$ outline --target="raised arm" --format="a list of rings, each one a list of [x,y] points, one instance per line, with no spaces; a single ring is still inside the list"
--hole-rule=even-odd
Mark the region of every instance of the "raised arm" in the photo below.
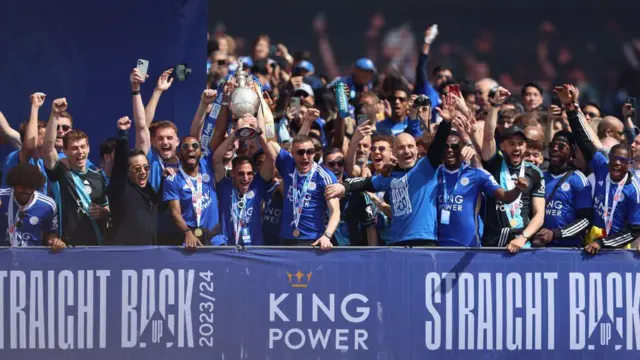
[[[131,120],[126,116],[119,119],[117,123],[118,135],[116,142],[114,159],[109,186],[109,194],[119,194],[123,191],[128,178],[128,157],[129,145],[128,132],[131,126]]]
[[[19,132],[12,128],[9,124],[7,120],[0,111],[0,131],[5,140],[12,146],[15,148],[20,148],[22,144]]]
[[[146,155],[151,147],[149,124],[146,119],[146,114],[140,93],[141,84],[145,82],[146,79],[142,76],[137,68],[132,71],[130,76],[130,80],[132,88],[132,95],[133,111],[136,133],[136,148],[141,149]]]
[[[55,144],[57,136],[57,126],[59,117],[61,112],[66,111],[68,106],[66,98],[61,98],[53,101],[51,115],[48,122],[45,135],[45,138],[43,142],[43,159],[45,167],[50,170],[54,169],[58,160],[58,154],[55,148]]]
[[[158,102],[163,92],[169,89],[172,84],[174,79],[169,77],[173,71],[173,69],[168,69],[162,73],[162,75],[158,78],[157,85],[147,105],[146,109],[144,109],[145,113],[147,127],[151,125],[154,117]]]
[[[230,111],[229,106],[228,106],[231,94],[235,89],[237,85],[235,80],[230,80],[225,83],[223,90],[223,100],[221,106],[221,108],[215,123],[214,131],[211,137],[209,145],[210,150],[216,149],[224,140],[227,134]]]
[[[602,149],[602,144],[593,130],[588,124],[577,103],[578,95],[577,89],[574,86],[565,84],[561,86],[557,86],[554,90],[567,110],[568,121],[575,136],[577,144],[581,151],[587,163],[590,163],[593,158],[594,154]]]
[[[270,121],[273,122],[273,114],[265,98],[260,93],[261,105],[257,120],[258,126],[261,132],[257,137],[258,145],[264,150],[266,158],[263,162],[259,170],[261,176],[265,182],[270,182],[273,178],[276,158],[271,151],[266,150],[271,147],[267,139],[266,128],[266,123]]]
[[[213,164],[215,180],[216,183],[221,181],[226,175],[226,169],[224,165],[224,155],[234,142],[236,140],[235,133],[232,131],[216,149],[213,154],[212,160]],[[239,123],[241,123],[244,121],[240,118]]]
[[[492,159],[496,153],[497,149],[496,148],[495,133],[497,126],[497,121],[500,105],[512,94],[501,86],[495,92],[494,96],[490,99],[491,105],[485,121],[481,153],[481,157],[483,161],[488,161]]]
[[[437,108],[438,113],[440,114],[443,120],[439,125],[432,143],[429,148],[426,155],[432,167],[435,168],[440,164],[445,151],[445,144],[452,127],[452,121],[454,117],[455,111],[452,106],[443,104],[443,109]]]
[[[366,137],[372,135],[372,129],[371,125],[367,122],[365,122],[356,128],[356,129],[347,150],[345,157],[345,169],[350,177],[355,177],[362,176],[363,169],[356,163],[357,153],[358,148],[357,145]]]
[[[311,129],[312,124],[319,118],[320,114],[319,110],[318,110],[314,108],[309,108],[305,114],[303,119],[303,123],[298,133],[299,134],[301,134],[308,135]]]
[[[199,105],[195,114],[192,121],[190,131],[190,135],[201,141],[202,132],[204,127],[205,119],[208,109],[215,100],[217,96],[217,91],[212,89],[205,89],[202,94]]]
[[[432,43],[438,35],[438,29],[437,25],[431,25],[425,32],[424,43],[422,47],[422,51],[419,57],[416,72],[416,83],[415,92],[418,94],[422,94],[426,95],[432,100],[434,105],[436,105],[437,92],[430,83],[428,79],[428,64],[430,49]]]
[[[29,162],[29,160],[35,152],[37,147],[38,133],[38,113],[45,100],[46,96],[44,93],[39,92],[31,95],[31,108],[30,117],[27,123],[24,136],[24,141],[20,150],[19,157],[20,163],[25,164]]]

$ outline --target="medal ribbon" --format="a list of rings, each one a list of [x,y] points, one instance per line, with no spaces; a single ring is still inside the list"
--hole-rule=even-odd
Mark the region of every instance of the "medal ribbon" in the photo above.
[[[609,196],[610,186],[612,182],[609,174],[606,179],[605,192],[605,203],[604,210],[603,219],[605,223],[605,236],[610,235],[611,230],[615,211],[620,200],[620,196],[628,177],[628,173],[618,184],[616,191],[614,195],[610,214],[608,210]]]
[[[180,171],[187,185],[191,191],[192,204],[194,211],[196,215],[196,227],[200,227],[200,223],[202,211],[202,201],[203,195],[202,174],[198,173],[196,180],[196,186],[194,187],[190,177],[186,174],[182,168],[179,168]]]
[[[443,165],[440,165],[439,171],[439,175],[440,175],[442,179],[443,191],[443,203],[445,210],[448,203],[448,195],[446,181],[445,170]],[[466,166],[463,164],[457,173],[457,178],[452,190],[451,194],[453,195],[454,194],[460,179],[463,171],[465,170]]]
[[[297,186],[298,182],[298,173],[297,168],[294,172],[292,183],[293,193],[293,201],[292,205],[293,211],[293,220],[291,224],[294,226],[294,229],[298,229],[299,224],[301,215],[303,209],[304,201],[310,183],[312,179],[315,174],[317,165],[316,163],[312,163],[312,168],[307,175],[303,184],[302,189],[299,193]]]
[[[523,220],[521,214],[520,202],[522,194],[520,194],[517,199],[513,202],[509,204],[503,203],[503,206],[507,209],[506,214],[509,221],[509,225],[513,228],[520,228],[524,226]],[[511,175],[505,160],[503,158],[502,162],[500,176],[500,183],[501,187],[507,190],[511,190],[515,188],[515,183],[511,177]],[[523,178],[525,174],[525,166],[523,161],[520,166],[519,174],[519,178]],[[515,226],[513,224],[515,220]]]
[[[102,245],[103,241],[103,236],[102,232],[95,219],[92,218],[89,214],[89,207],[91,203],[91,197],[86,193],[84,184],[77,173],[71,170],[69,172],[73,180],[75,187],[76,192],[78,195],[78,205],[81,211],[85,213],[90,220],[93,226],[99,245]]]
[[[241,232],[242,232],[244,225],[250,221],[247,217],[248,208],[252,206],[252,199],[248,198],[247,193],[240,199],[239,195],[235,187],[232,190],[231,216],[234,228],[235,245],[238,245]]]

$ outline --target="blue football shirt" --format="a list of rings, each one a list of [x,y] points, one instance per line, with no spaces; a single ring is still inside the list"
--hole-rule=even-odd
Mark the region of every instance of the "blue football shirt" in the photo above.
[[[450,171],[440,165],[438,172],[438,246],[447,246],[480,247],[480,237],[477,223],[480,198],[483,192],[492,197],[500,187],[492,175],[485,170],[466,166],[454,171]],[[449,213],[449,220],[442,218],[443,210]],[[444,200],[446,182],[447,201]]]
[[[279,191],[275,191],[265,200],[262,222],[262,232],[264,239],[265,245],[280,245],[280,236],[279,236],[281,225],[283,202],[283,196]]]
[[[418,137],[422,135],[422,130],[420,126],[420,122],[417,120],[412,120],[407,117],[401,122],[396,123],[392,119],[388,118],[376,124],[376,129],[379,133],[392,136],[396,136],[401,133],[406,132],[410,134],[415,137]]]
[[[181,208],[182,216],[188,226],[193,228],[198,226],[196,215],[192,202],[192,192],[181,172],[177,174],[167,177],[164,183],[163,190],[163,201],[179,200]],[[202,176],[202,189],[203,195],[200,204],[202,211],[199,227],[210,230],[214,228],[219,222],[218,205],[218,201],[213,181],[213,175],[208,163],[205,159],[201,158],[199,163]],[[219,245],[223,243],[221,237],[216,237],[213,245]],[[193,186],[197,186],[196,178],[190,178]]]
[[[544,172],[544,176],[546,185],[546,204],[544,224],[543,227],[547,229],[552,230],[563,228],[572,222],[576,220],[576,213],[578,209],[592,208],[593,204],[591,186],[588,182],[586,177],[580,170],[575,170],[557,189],[550,200],[549,197],[565,174],[554,175],[547,171]],[[582,233],[575,236],[561,239],[554,239],[548,246],[581,246],[583,243]]]
[[[154,190],[154,191],[158,192],[162,184],[163,176],[164,166],[171,167],[178,169],[179,167],[179,163],[165,165],[161,157],[157,154],[153,148],[150,148],[147,154],[147,158],[149,163],[150,170],[149,171],[149,182]]]
[[[256,175],[250,185],[248,190],[245,195],[245,200],[246,204],[244,217],[248,222],[244,224],[238,239],[239,244],[248,245],[265,245],[262,230],[261,212],[262,206],[262,200],[269,198],[275,187],[273,184],[267,184],[261,176]],[[219,202],[221,218],[221,229],[222,233],[226,238],[228,244],[235,245],[235,228],[232,219],[232,212],[234,209],[232,198],[233,183],[231,178],[225,177],[216,186]],[[239,209],[234,210],[239,212]]]
[[[281,221],[280,236],[284,239],[293,239],[315,241],[325,232],[326,223],[327,204],[324,195],[325,187],[329,185],[337,182],[334,174],[328,171],[321,166],[317,165],[312,179],[310,180],[308,190],[304,198],[302,212],[300,217],[299,228],[300,234],[297,238],[293,236],[294,227],[293,222],[293,210],[294,193],[296,197],[302,189],[308,175],[310,174],[302,175],[298,174],[297,181],[297,188],[293,189],[292,185],[294,173],[297,172],[294,159],[291,154],[281,148],[276,160],[276,165],[277,169],[283,178],[285,196],[283,204],[283,212]]]
[[[436,172],[426,157],[419,160],[415,166],[407,171],[403,170],[396,170],[392,172],[390,177],[384,177],[380,175],[373,176],[372,181],[376,191],[386,191],[385,197],[392,210],[392,217],[390,223],[381,234],[382,239],[388,244],[411,240],[437,240],[437,230],[436,226],[437,216],[436,202],[437,194],[436,187],[437,183]]]
[[[35,192],[33,200],[23,208],[23,214],[16,226],[17,239],[17,246],[21,247],[30,246],[43,246],[46,234],[58,232],[58,227],[57,208],[53,199],[39,192]],[[13,188],[4,188],[0,190],[0,229],[5,235],[3,240],[0,246],[11,246],[9,231],[8,211],[10,202],[14,202],[13,209],[14,213],[14,217],[18,216],[19,206],[12,197],[13,192]]]
[[[594,217],[592,220],[592,225],[600,228],[605,229],[604,213],[605,205],[611,213],[613,201],[617,187],[616,183],[612,182],[609,189],[608,204],[605,204],[605,198],[606,182],[609,177],[608,160],[602,153],[596,152],[590,164],[595,177],[594,196],[593,202],[594,210]],[[621,197],[614,213],[612,226],[609,235],[621,232],[625,230],[625,224],[630,223],[636,225],[640,225],[640,182],[634,177],[631,174],[623,188]]]

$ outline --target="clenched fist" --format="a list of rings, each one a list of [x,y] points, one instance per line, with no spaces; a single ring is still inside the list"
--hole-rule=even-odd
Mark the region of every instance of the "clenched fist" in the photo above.
[[[215,100],[217,96],[217,91],[212,89],[207,89],[205,90],[204,90],[201,96],[201,102],[203,105],[207,105],[212,104]]]
[[[46,98],[46,94],[39,92],[35,92],[37,93],[32,94],[30,98],[31,99],[31,103],[33,107],[40,108],[43,104]]]
[[[520,177],[522,178],[518,178],[515,184],[516,188],[521,189],[519,190],[525,191],[528,187],[528,181],[526,178]]]
[[[128,116],[123,116],[125,117],[121,117],[117,122],[117,126],[118,130],[125,131],[129,130],[129,129],[131,126],[131,121]]]
[[[61,98],[54,100],[52,104],[52,112],[57,115],[58,115],[63,112],[66,111],[68,106],[66,98]]]

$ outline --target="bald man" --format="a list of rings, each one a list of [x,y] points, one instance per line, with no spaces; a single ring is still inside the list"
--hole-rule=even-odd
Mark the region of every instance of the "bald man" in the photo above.
[[[545,138],[543,128],[539,125],[534,126],[529,126],[524,129],[525,136],[527,139],[527,148],[525,152],[524,157],[525,161],[531,162],[543,170],[547,168],[548,164],[545,163],[544,148],[544,140]]]
[[[623,141],[625,136],[624,129],[624,124],[620,120],[613,116],[605,116],[598,126],[597,135],[601,141],[607,138],[612,138],[619,142]]]

